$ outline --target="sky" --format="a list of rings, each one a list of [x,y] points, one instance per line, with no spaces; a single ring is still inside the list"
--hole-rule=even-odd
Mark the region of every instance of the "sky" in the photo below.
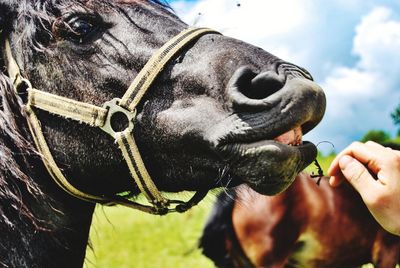
[[[355,140],[359,140],[368,131],[372,129],[384,130],[395,136],[397,129],[389,115],[400,102],[400,0],[337,0],[331,1],[307,0],[173,0],[169,3],[181,19],[190,25],[205,26],[218,30],[225,35],[237,38],[260,47],[282,59],[304,67],[313,75],[315,81],[323,88],[327,98],[327,109],[323,120],[315,129],[305,136],[305,139],[317,143],[329,140],[334,146],[334,151],[338,152]],[[323,142],[318,148],[325,152],[333,151],[332,146]]]

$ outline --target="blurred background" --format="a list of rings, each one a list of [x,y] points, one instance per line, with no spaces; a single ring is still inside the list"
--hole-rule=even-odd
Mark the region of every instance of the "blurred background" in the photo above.
[[[304,138],[315,143],[329,141],[319,145],[321,163],[325,171],[334,155],[354,140],[400,141],[400,1],[386,0],[340,0],[330,1],[308,0],[277,0],[176,0],[168,2],[180,18],[190,25],[211,27],[226,35],[240,39],[258,46],[285,60],[301,66],[310,71],[316,82],[322,86],[327,96],[327,109],[325,117],[319,126]],[[94,218],[94,223],[91,233],[93,249],[88,249],[86,267],[213,267],[212,263],[196,250],[197,240],[215,197],[215,192],[198,206],[183,215],[172,215],[161,217],[151,216],[124,208],[98,208]],[[311,173],[315,169],[310,167]]]

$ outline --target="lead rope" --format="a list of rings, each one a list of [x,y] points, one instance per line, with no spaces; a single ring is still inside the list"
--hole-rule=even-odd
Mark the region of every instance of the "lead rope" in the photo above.
[[[101,107],[77,101],[38,90],[33,88],[30,82],[22,77],[17,64],[13,57],[8,39],[5,43],[5,58],[9,77],[13,82],[17,92],[21,87],[25,87],[28,94],[28,101],[25,106],[30,130],[36,146],[49,173],[56,183],[66,192],[82,200],[109,205],[119,204],[153,214],[162,215],[173,211],[184,212],[202,200],[206,195],[208,191],[199,191],[187,202],[165,199],[157,188],[150,176],[145,166],[133,136],[133,129],[136,116],[136,108],[147,91],[168,62],[185,46],[190,42],[203,35],[212,33],[220,34],[216,31],[206,28],[189,28],[180,33],[168,42],[154,54],[139,73],[121,99],[115,99],[106,103]],[[94,127],[99,127],[114,138],[118,144],[132,176],[139,189],[153,206],[148,206],[137,203],[118,195],[110,197],[93,195],[82,192],[69,183],[57,165],[52,155],[42,132],[40,123],[32,107],[84,123]],[[129,126],[121,132],[115,132],[111,126],[111,117],[118,112],[125,114],[129,121]],[[175,204],[175,208],[170,208],[171,204]]]

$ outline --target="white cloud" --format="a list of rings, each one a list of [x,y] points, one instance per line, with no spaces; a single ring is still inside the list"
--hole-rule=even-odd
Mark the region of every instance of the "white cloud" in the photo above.
[[[301,26],[307,19],[306,7],[311,0],[306,0],[295,2],[289,0],[273,1],[246,0],[240,1],[239,6],[231,0],[222,0],[218,1],[212,0],[202,0],[185,17],[189,20],[201,13],[198,24],[203,25],[212,25],[228,35],[233,35],[241,38],[254,40],[293,31]],[[262,33],[261,35],[256,33]]]
[[[239,1],[225,0],[200,0],[195,4],[191,4],[185,1],[177,1],[172,3],[172,6],[185,22],[191,25],[211,27],[219,31],[228,36],[234,37],[264,48],[283,59],[289,59],[298,62],[303,55],[300,53],[293,53],[292,49],[290,45],[296,39],[297,34],[305,29],[312,19],[308,14],[314,14],[312,0],[301,0],[297,1],[285,0],[278,1],[266,0],[243,0]]]
[[[377,7],[363,17],[360,23],[356,28],[356,33],[353,44],[353,52],[360,60],[351,68],[342,66],[334,68],[322,84],[328,98],[328,109],[323,122],[319,128],[318,134],[325,137],[336,144],[339,150],[351,141],[343,138],[346,132],[352,132],[352,138],[359,138],[367,131],[371,129],[382,129],[393,132],[393,125],[389,115],[400,101],[400,22],[393,19],[391,10],[383,7]],[[317,133],[309,135],[316,138]]]
[[[353,52],[361,57],[360,58],[359,67],[370,71],[384,73],[393,78],[396,76],[400,78],[399,74],[400,66],[400,21],[396,21],[392,19],[392,12],[390,9],[383,7],[376,8],[369,14],[363,18],[361,23],[356,29],[356,36],[354,40],[354,45]]]

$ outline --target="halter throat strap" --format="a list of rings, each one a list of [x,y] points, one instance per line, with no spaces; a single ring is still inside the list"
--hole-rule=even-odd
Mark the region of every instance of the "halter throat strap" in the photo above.
[[[206,28],[190,28],[183,31],[169,41],[154,54],[139,73],[121,99],[114,99],[107,102],[101,107],[63,97],[33,88],[29,80],[22,77],[20,70],[13,56],[9,41],[5,39],[4,50],[4,57],[9,77],[12,81],[17,92],[20,93],[22,88],[27,92],[28,98],[25,108],[28,119],[28,124],[36,146],[49,173],[55,182],[66,192],[75,197],[86,201],[108,205],[118,204],[141,210],[148,213],[162,215],[171,212],[184,212],[202,200],[206,195],[208,191],[199,191],[188,201],[170,200],[163,197],[149,174],[146,168],[133,136],[133,130],[136,118],[136,108],[154,81],[171,59],[175,56],[189,43],[206,34],[220,34],[214,30]],[[122,195],[98,196],[82,192],[71,184],[63,174],[53,158],[42,131],[40,123],[33,109],[38,109],[99,128],[114,138],[120,149],[135,183],[152,206],[148,206],[134,202]],[[112,116],[116,113],[124,113],[130,125],[124,130],[119,132],[114,130],[111,125]]]

